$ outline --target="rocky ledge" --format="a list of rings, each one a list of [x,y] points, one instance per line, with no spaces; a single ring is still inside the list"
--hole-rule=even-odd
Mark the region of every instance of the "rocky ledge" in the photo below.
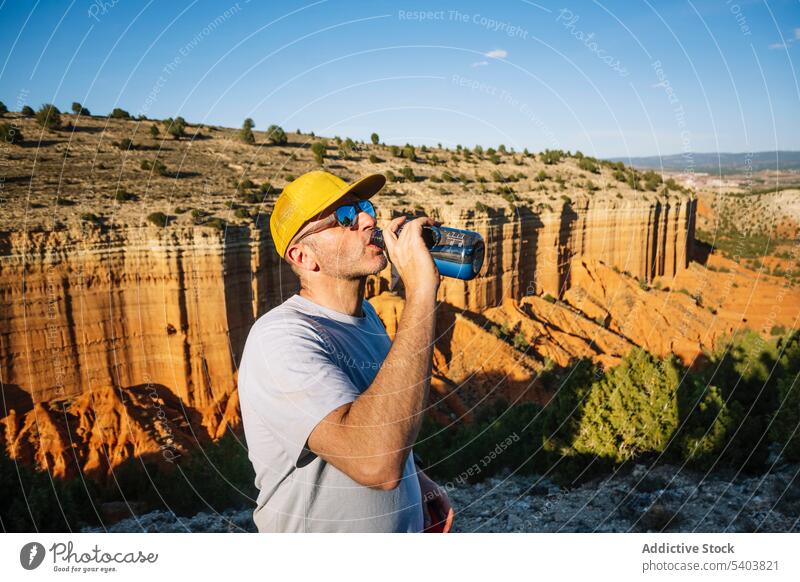
[[[477,484],[455,487],[448,493],[457,512],[454,527],[457,532],[800,532],[800,464],[777,464],[766,474],[755,476],[717,473],[709,475],[671,465],[649,466],[637,464],[571,489],[560,487],[545,477],[504,474]],[[222,513],[200,513],[190,518],[180,517],[170,512],[156,511],[121,521],[106,528],[91,528],[83,531],[136,532],[253,532],[255,528],[249,510],[228,510]]]

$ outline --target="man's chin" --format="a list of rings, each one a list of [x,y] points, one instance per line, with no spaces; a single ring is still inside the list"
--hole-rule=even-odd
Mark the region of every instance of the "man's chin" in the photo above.
[[[388,261],[385,255],[381,254],[380,256],[376,258],[375,266],[371,268],[371,269],[368,275],[374,275],[379,273],[387,267]]]

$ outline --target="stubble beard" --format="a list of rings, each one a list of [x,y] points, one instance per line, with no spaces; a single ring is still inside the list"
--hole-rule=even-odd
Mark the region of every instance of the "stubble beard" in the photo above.
[[[357,279],[379,273],[387,266],[388,261],[384,253],[375,254],[367,247],[356,247],[346,253],[341,247],[321,258],[331,276],[338,279]]]

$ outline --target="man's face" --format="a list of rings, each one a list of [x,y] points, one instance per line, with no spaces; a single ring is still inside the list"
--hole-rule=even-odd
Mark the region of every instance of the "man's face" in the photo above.
[[[381,248],[369,243],[371,235],[376,227],[376,221],[368,213],[361,211],[358,215],[355,228],[344,228],[334,222],[333,225],[305,237],[299,244],[310,243],[306,246],[316,259],[323,273],[335,278],[346,279],[354,279],[378,273],[386,267],[387,259]],[[344,204],[355,203],[360,199],[352,194],[348,194],[324,211],[317,219],[308,224],[310,228],[330,220],[335,209]]]

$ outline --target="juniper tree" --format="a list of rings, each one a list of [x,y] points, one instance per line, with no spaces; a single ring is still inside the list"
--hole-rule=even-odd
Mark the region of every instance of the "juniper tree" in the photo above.
[[[43,104],[35,115],[36,120],[39,125],[49,130],[56,130],[61,127],[62,123],[60,110],[54,104]]]

